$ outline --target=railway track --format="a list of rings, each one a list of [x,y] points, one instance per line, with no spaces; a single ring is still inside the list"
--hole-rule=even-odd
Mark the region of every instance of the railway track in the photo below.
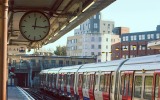
[[[26,89],[27,88],[23,89],[30,94],[35,100],[59,100],[54,97],[48,94],[47,94],[35,89],[28,89],[30,88]]]

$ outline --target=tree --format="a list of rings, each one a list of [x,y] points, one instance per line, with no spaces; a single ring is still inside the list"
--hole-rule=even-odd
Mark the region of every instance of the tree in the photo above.
[[[66,56],[66,46],[62,46],[61,48],[61,46],[57,46],[55,51],[54,52],[55,55],[64,56]]]

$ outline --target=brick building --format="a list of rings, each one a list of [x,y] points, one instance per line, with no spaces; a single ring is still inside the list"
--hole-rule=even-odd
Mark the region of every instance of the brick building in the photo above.
[[[151,55],[155,54],[159,54],[160,52],[159,50],[151,49],[147,47],[148,42],[151,41],[155,40],[160,39],[160,30],[159,28],[160,26],[157,26],[157,29],[154,31],[139,32],[133,33],[129,33],[121,34],[121,33],[119,34],[121,39],[122,40],[118,43],[112,44],[111,51],[112,49],[112,53],[111,58],[113,60],[124,58],[130,58],[140,56]]]

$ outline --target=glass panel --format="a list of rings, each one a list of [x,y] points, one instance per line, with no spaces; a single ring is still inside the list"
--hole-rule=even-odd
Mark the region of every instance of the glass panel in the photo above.
[[[135,76],[135,81],[134,85],[135,83],[134,88],[134,97],[141,98],[142,84],[142,76]]]
[[[160,76],[158,75],[156,75],[156,82],[155,86],[156,84],[155,89],[155,99],[158,99],[158,91],[160,84]]]
[[[87,75],[86,84],[86,89],[89,89],[90,77],[90,75]]]
[[[146,76],[145,79],[144,92],[144,96],[143,94],[144,98],[144,99],[151,100],[152,96],[152,82],[153,76]]]
[[[121,77],[121,89],[120,94],[123,94],[124,88],[124,82],[125,76],[123,74]]]
[[[114,83],[114,75],[112,75],[111,80],[111,93],[113,93]]]
[[[132,85],[133,81],[132,83],[133,79],[133,75],[131,75],[133,74],[129,75],[129,84],[128,88],[129,86],[128,90],[129,92],[128,91],[128,96],[131,96],[132,92]]]
[[[78,83],[78,87],[82,88],[82,84],[83,80],[82,82],[83,74],[79,74]]]
[[[94,87],[93,88],[94,84],[94,74],[91,74],[90,76],[89,89],[93,89]]]
[[[107,74],[105,76],[105,84],[104,82],[105,86],[105,92],[109,92],[110,82],[110,76],[111,75]]]
[[[98,75],[95,75],[95,90],[98,90]]]
[[[128,82],[129,78],[128,74],[127,76],[125,75],[124,88],[123,95],[125,95],[126,97],[128,90],[127,92],[128,86]]]
[[[100,86],[99,87],[100,91],[104,91],[104,84],[105,80],[104,75],[101,75],[100,78]]]
[[[87,87],[86,86],[86,75],[83,75],[83,88]]]
[[[59,88],[60,87],[62,79],[62,75],[60,74],[59,73],[58,84]]]
[[[74,74],[71,74],[71,77],[70,86],[74,86]]]

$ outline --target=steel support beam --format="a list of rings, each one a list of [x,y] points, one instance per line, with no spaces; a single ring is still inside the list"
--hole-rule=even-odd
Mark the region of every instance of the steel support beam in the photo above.
[[[7,36],[8,24],[7,26],[8,22],[8,0],[0,0],[0,100],[7,100],[6,94],[8,93],[6,93],[7,83],[8,72],[7,61]]]

